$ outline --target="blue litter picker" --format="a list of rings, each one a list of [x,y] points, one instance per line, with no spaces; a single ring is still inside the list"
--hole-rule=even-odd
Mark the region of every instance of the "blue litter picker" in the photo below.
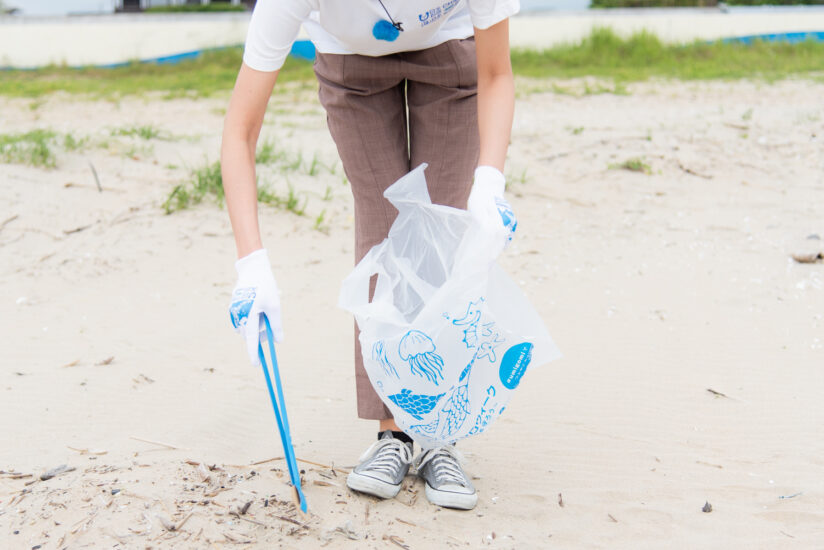
[[[262,313],[265,326],[266,339],[271,358],[272,371],[275,379],[276,395],[272,382],[264,351],[263,340],[259,341],[258,354],[263,370],[270,398],[276,418],[279,430],[285,458],[288,467],[291,483],[295,492],[294,496],[302,512],[307,513],[307,503],[301,488],[300,477],[292,444],[287,414],[279,371],[274,345],[273,333],[268,318]]]

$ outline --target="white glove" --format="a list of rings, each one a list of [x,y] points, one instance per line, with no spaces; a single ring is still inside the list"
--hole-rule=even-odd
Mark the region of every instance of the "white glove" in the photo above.
[[[474,182],[468,200],[467,209],[483,228],[492,235],[500,236],[502,241],[501,251],[510,242],[517,227],[517,220],[509,203],[504,199],[505,177],[499,170],[490,166],[480,166],[475,169]]]
[[[233,291],[229,312],[235,331],[243,336],[250,360],[255,365],[260,365],[258,353],[258,344],[261,332],[265,333],[265,326],[261,313],[265,313],[271,326],[275,342],[282,342],[283,336],[279,292],[271,268],[266,249],[260,249],[238,260],[235,265],[238,275],[238,280]]]

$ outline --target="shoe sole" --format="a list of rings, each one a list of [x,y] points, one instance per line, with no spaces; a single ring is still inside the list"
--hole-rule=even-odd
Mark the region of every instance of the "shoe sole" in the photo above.
[[[385,499],[393,498],[400,492],[401,484],[395,485],[381,481],[374,478],[353,472],[347,476],[347,485],[350,489]]]
[[[427,483],[425,485],[425,494],[430,503],[447,508],[466,510],[471,510],[477,505],[477,493],[467,494],[456,493],[436,490]]]

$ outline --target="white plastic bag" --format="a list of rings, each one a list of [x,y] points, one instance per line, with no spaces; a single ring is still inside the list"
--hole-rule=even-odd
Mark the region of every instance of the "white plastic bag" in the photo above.
[[[467,211],[431,203],[426,184],[423,164],[393,184],[383,195],[400,211],[386,240],[372,248],[343,283],[338,305],[354,314],[359,327],[364,366],[375,389],[394,416],[395,422],[424,448],[436,447],[484,431],[502,412],[528,366],[538,366],[561,356],[535,310],[508,276],[494,263],[497,246],[494,235],[484,234]],[[372,275],[378,275],[373,301],[368,301],[369,281]]]

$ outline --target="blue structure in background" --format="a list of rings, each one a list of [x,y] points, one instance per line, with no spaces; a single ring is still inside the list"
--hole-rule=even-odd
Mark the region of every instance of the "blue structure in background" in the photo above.
[[[180,62],[194,59],[207,52],[216,51],[236,46],[229,46],[225,47],[210,48],[202,50],[198,50],[160,57],[140,60],[139,63],[172,64],[176,64]],[[311,41],[307,40],[301,40],[294,43],[290,52],[290,56],[309,61],[314,61],[315,57],[315,48]],[[133,62],[124,62],[111,64],[97,65],[96,68],[114,68],[126,66]]]
[[[805,32],[777,33],[745,36],[720,39],[725,43],[735,43],[750,44],[758,40],[772,42],[785,42],[794,44],[810,40],[824,42],[824,31],[811,31]],[[294,43],[290,52],[290,56],[309,61],[314,61],[316,56],[316,49],[310,40],[299,40]],[[223,48],[216,48],[207,50],[200,50],[140,61],[147,63],[172,64],[195,58],[207,51],[212,51]],[[104,68],[112,68],[129,64],[127,63],[114,64],[100,66]]]
[[[792,44],[803,42],[808,40],[819,41],[824,41],[824,31],[812,31],[810,32],[801,32],[781,33],[754,35],[722,39],[722,43],[736,43],[751,44],[757,40],[769,42],[786,42]]]

